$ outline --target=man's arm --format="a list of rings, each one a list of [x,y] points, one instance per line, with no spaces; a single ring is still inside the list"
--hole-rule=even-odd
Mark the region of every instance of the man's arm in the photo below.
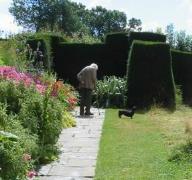
[[[78,81],[82,84],[84,84],[83,73],[84,75],[84,69],[82,69],[77,75],[77,77]]]
[[[92,79],[94,86],[94,88],[96,88],[97,74],[97,70],[94,69],[92,73],[93,77],[92,75]]]

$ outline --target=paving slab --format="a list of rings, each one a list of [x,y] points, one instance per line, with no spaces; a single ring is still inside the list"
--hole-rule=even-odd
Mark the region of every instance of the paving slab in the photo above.
[[[91,180],[95,177],[95,172],[97,156],[99,149],[99,145],[105,113],[105,109],[100,109],[100,115],[96,108],[91,109],[95,116],[85,116],[81,117],[77,114],[79,114],[79,108],[76,108],[72,113],[76,120],[78,126],[71,128],[63,129],[58,140],[58,144],[60,148],[61,154],[59,155],[59,159],[47,165],[41,167],[38,173],[40,175],[37,177],[41,180]]]

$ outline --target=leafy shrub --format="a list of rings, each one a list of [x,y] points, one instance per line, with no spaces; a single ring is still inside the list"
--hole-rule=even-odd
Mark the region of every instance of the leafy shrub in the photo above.
[[[59,80],[54,83],[53,82],[51,93],[51,95],[55,97],[56,96],[65,106],[65,110],[69,111],[75,109],[73,108],[77,105],[78,99],[78,94],[75,90],[74,87],[69,84],[65,83],[65,85],[62,80]]]
[[[38,152],[38,147],[36,141],[37,140],[36,136],[32,135],[29,134],[28,130],[23,128],[16,116],[10,115],[7,114],[6,110],[6,106],[1,103],[0,106],[1,121],[0,128],[0,155],[1,159],[0,168],[0,177],[6,180],[13,179],[26,179],[26,173],[32,169],[33,169],[33,163],[32,161],[24,160],[23,157],[26,153],[30,154],[34,157],[37,157],[36,153]],[[2,125],[2,119],[4,119],[3,127]]]
[[[53,75],[46,74],[39,76],[29,74],[17,71],[14,67],[5,66],[0,68],[1,79],[0,82],[0,132],[4,132],[13,133],[12,138],[14,135],[18,136],[18,141],[14,143],[0,134],[0,155],[3,159],[3,163],[0,167],[2,170],[0,175],[5,179],[25,179],[26,175],[31,176],[35,174],[33,170],[33,161],[36,163],[44,163],[54,159],[58,153],[56,145],[55,145],[61,132],[62,128],[75,126],[75,122],[72,116],[65,111],[73,109],[77,101],[76,93],[73,87],[67,84],[61,83],[61,89],[57,89],[56,94],[52,94],[54,90],[54,84],[58,83]],[[28,154],[34,159],[26,162],[23,162],[22,158],[23,154]],[[7,171],[11,168],[10,172]]]
[[[27,88],[22,84],[17,85],[12,82],[6,81],[0,81],[0,92],[3,96],[0,97],[0,102],[7,104],[7,110],[9,114],[13,114],[18,115],[20,121],[24,127],[29,129],[32,134],[37,134],[39,137],[39,144],[55,144],[59,135],[61,131],[62,127],[63,112],[65,107],[60,100],[51,96],[49,90],[46,91],[44,95],[42,95],[36,91],[33,87]]]
[[[125,104],[126,96],[125,98],[126,92],[126,83],[125,79],[116,77],[114,76],[105,76],[103,80],[97,81],[96,88],[95,92],[94,90],[94,95],[95,105],[101,107],[123,107]]]
[[[57,96],[51,96],[52,89],[52,85],[48,86],[45,92],[40,94],[33,85],[28,87],[27,87],[22,83],[16,84],[10,80],[11,81],[4,80],[0,80],[0,92],[2,96],[0,96],[0,102],[7,105],[6,109],[8,114],[14,114],[18,119],[21,123],[23,127],[28,129],[31,134],[37,135],[38,139],[38,143],[42,149],[46,147],[55,145],[56,142],[63,127],[66,127],[74,125],[74,120],[70,117],[70,119],[67,119],[69,116],[65,117],[63,116],[67,114],[63,112],[74,107],[74,102],[69,102],[70,98],[75,98],[76,100],[75,94],[72,93],[72,88],[70,85],[66,85],[67,88],[63,89],[62,94],[66,101],[65,103]],[[44,154],[40,154],[41,159],[43,159]],[[65,85],[62,86],[65,87]]]

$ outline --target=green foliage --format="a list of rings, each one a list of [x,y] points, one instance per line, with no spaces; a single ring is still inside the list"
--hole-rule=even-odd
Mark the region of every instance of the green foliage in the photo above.
[[[176,36],[176,49],[181,51],[185,51],[186,49],[187,44],[186,43],[186,32],[184,31],[179,31],[181,32],[177,32],[175,36]]]
[[[7,81],[0,81],[0,92],[2,95],[0,99],[0,102],[8,105],[4,107],[6,110],[6,114],[1,113],[1,119],[0,123],[2,127],[2,129],[9,120],[7,116],[13,114],[17,117],[19,121],[25,129],[26,127],[30,133],[38,137],[38,142],[41,148],[48,145],[54,145],[56,142],[63,126],[63,117],[64,105],[57,99],[51,96],[49,91],[43,96],[38,93],[33,87],[29,88],[25,88],[23,84],[16,85],[11,82]],[[43,158],[44,154],[40,154],[40,157]]]
[[[120,78],[113,76],[105,76],[103,80],[98,81],[96,85],[96,89],[94,92],[94,94],[95,106],[104,107],[124,107],[125,105],[126,97],[126,80],[122,78]]]
[[[0,102],[4,104],[7,104],[7,113],[9,114],[14,113],[12,114],[16,114],[20,111],[23,98],[24,98],[26,90],[25,89],[23,85],[21,84],[18,86],[12,82],[6,81],[1,81],[0,84],[0,94],[1,94],[0,98]]]
[[[4,62],[2,58],[1,57],[0,55],[0,66],[5,64],[4,63]]]
[[[59,42],[65,41],[64,37],[63,36],[59,34],[57,35],[50,33],[35,33],[35,34],[28,36],[27,39],[26,44],[29,44],[31,49],[32,49],[33,54],[32,57],[33,59],[31,60],[35,61],[34,57],[34,53],[37,51],[37,47],[42,53],[43,57],[43,63],[44,69],[50,72],[52,71],[53,65],[54,67],[53,61],[55,54],[54,54],[57,48]],[[38,44],[40,43],[40,45],[38,48]],[[33,63],[34,65],[35,63],[35,62]],[[36,66],[35,68],[37,68]]]
[[[0,58],[2,55],[2,59],[6,65],[15,66],[18,70],[23,71],[34,71],[34,72],[38,71],[40,67],[39,66],[40,62],[36,57],[36,62],[35,60],[37,49],[39,49],[43,56],[42,58],[43,62],[43,70],[48,71],[49,73],[54,69],[52,69],[54,65],[53,62],[53,58],[55,57],[55,53],[59,42],[64,41],[66,41],[64,37],[61,33],[29,33],[21,33],[23,34],[18,34],[10,37],[9,40],[5,41],[6,42],[1,42],[0,49]]]
[[[45,163],[55,160],[58,154],[57,146],[55,145],[63,127],[64,128],[75,126],[75,121],[72,116],[65,111],[66,108],[62,101],[57,97],[51,96],[51,86],[43,95],[38,93],[33,86],[29,87],[26,87],[22,84],[14,84],[13,82],[1,79],[0,84],[0,154],[1,160],[0,169],[0,177],[6,180],[13,179],[26,179],[26,173],[34,168],[34,164]],[[53,81],[54,77],[50,77],[47,73],[42,78],[43,81],[49,84]],[[23,160],[24,154],[29,154],[33,160]],[[71,97],[69,91],[67,95]]]
[[[170,24],[166,26],[166,31],[165,29],[167,40],[167,41],[172,49],[173,48],[175,47],[175,42],[176,44],[175,40],[176,42],[175,38],[174,25],[172,24]]]
[[[6,60],[8,53],[7,51],[9,50],[6,48],[5,49],[5,45],[8,43],[4,40],[0,40],[0,65],[4,65],[6,62]]]
[[[67,40],[69,43],[81,43],[90,44],[97,43],[101,43],[101,40],[99,38],[91,36],[92,35],[82,34],[84,33],[76,34],[78,33],[74,34],[73,35],[72,37],[68,37]]]
[[[192,35],[188,35],[185,30],[179,31],[175,31],[174,26],[173,24],[169,24],[166,28],[166,31],[167,41],[170,45],[170,47],[177,50],[191,52],[192,48]]]
[[[188,142],[185,144],[179,145],[175,147],[172,151],[170,158],[169,156],[169,161],[177,162],[177,163],[181,162],[180,163],[185,161],[190,162],[192,161],[192,142]]]
[[[192,53],[179,51],[177,50],[171,50],[172,60],[173,67],[173,71],[175,82],[176,84],[181,86],[182,98],[184,103],[190,105],[191,107],[192,103],[192,87],[191,83],[192,77],[191,78],[192,70],[191,72],[192,64],[192,60],[191,62],[192,54]]]
[[[140,19],[132,18],[130,20],[129,18],[128,25],[128,31],[141,31],[142,29],[141,24],[142,26],[142,23]]]
[[[6,180],[13,179],[25,179],[27,171],[29,171],[32,167],[33,169],[33,163],[29,161],[24,161],[22,156],[26,153],[30,154],[35,157],[36,157],[36,153],[38,152],[38,148],[36,142],[36,138],[34,135],[30,135],[27,129],[24,129],[17,118],[17,117],[10,114],[7,114],[6,107],[1,102],[0,107],[1,121],[2,123],[2,119],[7,119],[7,121],[4,121],[3,126],[1,122],[0,127],[0,155],[1,159],[0,168],[1,168],[0,173],[0,177]]]
[[[9,64],[7,65],[15,66],[18,70],[22,72],[27,70],[27,64],[28,66],[26,55],[26,51],[25,53],[26,47],[26,42],[28,34],[18,34],[14,36],[12,36],[10,37],[8,41],[9,41],[9,45],[12,53],[12,57],[13,56],[11,60],[9,60]]]
[[[39,1],[29,0],[23,0],[25,1],[19,0],[14,0],[10,9],[9,9],[11,13],[15,18],[18,24],[31,29],[35,29],[37,31],[41,29],[41,28],[45,28],[48,24],[49,21],[51,28],[55,25],[55,19],[57,16],[56,9],[58,9],[58,4],[53,3],[55,2],[44,0]],[[45,15],[46,13],[46,17]]]
[[[42,0],[37,1],[33,0],[13,0],[12,6],[9,8],[10,12],[15,18],[18,24],[26,28],[36,30],[36,32],[41,30],[58,31],[64,32],[66,35],[71,36],[74,34],[81,34],[81,33],[94,36],[102,39],[106,33],[114,32],[125,31],[127,20],[126,13],[115,10],[108,10],[100,6],[95,7],[90,10],[86,9],[86,8],[83,4],[69,1],[70,0],[60,0],[56,1]]]
[[[63,114],[62,116],[63,110],[63,106],[60,102],[56,100],[51,98],[49,92],[46,92],[46,93],[43,98],[42,104],[39,104],[38,113],[40,113],[39,126],[39,134],[40,140],[42,144],[55,144],[57,141],[62,129],[62,120]]]
[[[65,111],[63,113],[63,122],[62,120],[63,124],[63,127],[66,128],[72,127],[76,126],[76,123],[73,117],[70,113],[71,112]]]
[[[3,59],[5,65],[14,66],[19,70],[21,71],[25,71],[29,68],[30,64],[28,60],[27,53],[27,48],[26,43],[29,36],[31,36],[31,33],[21,33],[23,34],[19,34],[11,36],[10,36],[8,40],[4,41],[1,41],[0,46],[0,56],[2,57],[2,61]]]
[[[22,39],[18,40],[19,39],[14,39],[14,38],[10,36],[11,37],[7,40],[0,41],[0,60],[4,63],[0,65],[4,65],[17,66],[18,68],[21,67],[20,69],[23,69],[23,62],[21,58],[23,57],[21,56],[23,55],[19,54],[19,46],[20,48],[23,41]],[[20,66],[19,64],[20,62]]]
[[[5,130],[7,124],[9,120],[8,118],[9,118],[7,114],[7,105],[2,103],[0,103],[0,113],[1,111],[0,116],[0,127]]]
[[[128,106],[132,106],[135,105],[139,108],[147,108],[154,104],[159,104],[164,107],[173,108],[175,107],[175,89],[172,71],[172,66],[170,53],[170,49],[168,45],[164,43],[159,43],[139,41],[134,41],[130,52],[128,61],[127,78],[127,94]]]
[[[15,135],[11,133],[3,131],[0,131],[0,142],[4,142],[9,140],[12,141],[18,141],[18,136]]]
[[[115,10],[108,10],[104,8],[101,6],[96,6],[96,7],[91,9],[90,12],[90,18],[88,22],[89,23],[88,27],[90,27],[91,34],[94,36],[99,37],[105,37],[103,36],[107,33],[114,32],[125,31],[125,29],[127,21],[126,14],[122,12]]]

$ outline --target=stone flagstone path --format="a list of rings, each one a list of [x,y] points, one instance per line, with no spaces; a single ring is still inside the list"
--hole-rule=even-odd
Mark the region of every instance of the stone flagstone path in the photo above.
[[[58,160],[52,163],[45,166],[41,167],[40,171],[38,172],[40,180],[90,180],[94,178],[95,174],[96,163],[99,146],[100,138],[104,119],[105,111],[102,109],[100,109],[93,108],[91,109],[94,114],[94,116],[79,117],[79,111],[80,110],[76,109],[73,114],[77,122],[77,126],[72,128],[63,129],[63,130],[58,141],[60,147],[61,153]]]

